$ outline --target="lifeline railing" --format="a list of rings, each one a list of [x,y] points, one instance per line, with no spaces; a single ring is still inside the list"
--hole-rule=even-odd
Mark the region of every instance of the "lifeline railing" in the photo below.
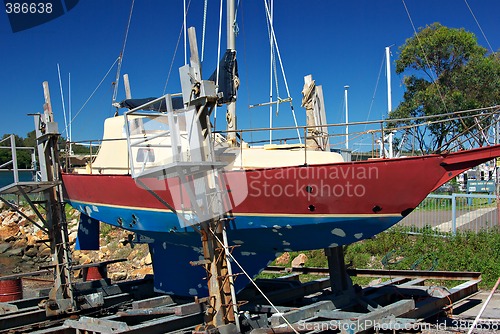
[[[17,184],[20,180],[19,173],[21,171],[29,171],[35,173],[36,169],[35,148],[31,147],[17,147],[15,141],[15,136],[12,134],[7,137],[1,140],[0,141],[0,149],[5,149],[10,150],[11,155],[11,159],[7,161],[0,165],[0,171],[11,172],[13,176],[13,182]],[[26,150],[31,151],[30,158],[31,156],[31,168],[18,168],[17,150]],[[3,146],[2,143],[8,142],[6,141],[10,141],[9,146]],[[7,166],[12,166],[10,168]]]
[[[496,195],[490,194],[476,194],[454,193],[450,194],[430,194],[426,198],[414,211],[397,224],[408,228],[411,233],[420,233],[425,232],[438,235],[450,233],[454,235],[459,231],[471,231],[476,233],[500,227],[500,222],[498,212],[498,205]]]
[[[500,142],[498,134],[500,106],[496,105],[491,107],[453,112],[445,114],[407,118],[344,123],[328,124],[321,125],[322,129],[326,128],[330,133],[315,134],[311,135],[309,131],[318,127],[304,126],[299,126],[245,129],[230,131],[219,130],[213,132],[215,136],[222,136],[231,133],[235,133],[239,139],[240,154],[244,154],[244,145],[260,145],[270,142],[262,135],[255,139],[261,132],[266,134],[272,129],[275,138],[271,143],[286,144],[294,143],[295,149],[304,150],[304,165],[308,164],[308,151],[310,147],[298,144],[298,139],[295,134],[298,128],[301,134],[302,143],[319,136],[328,136],[330,140],[330,147],[340,148],[344,151],[359,152],[363,149],[352,147],[364,145],[367,136],[371,137],[371,149],[365,151],[363,155],[370,158],[387,158],[386,141],[387,134],[396,134],[400,136],[394,140],[399,146],[399,154],[412,155],[418,155],[433,152],[426,152],[420,142],[420,148],[416,147],[417,136],[421,136],[420,140],[425,140],[425,130],[417,130],[420,128],[443,124],[449,122],[455,122],[460,131],[451,131],[443,143],[436,147],[437,151],[452,151],[458,148],[466,149]],[[166,95],[128,111],[129,114],[152,105],[165,99]],[[113,139],[73,142],[78,144],[87,143],[101,143],[105,141],[123,141],[126,146],[126,138],[113,138]],[[141,112],[139,116],[146,118],[161,116],[162,112]],[[347,124],[352,131],[347,136],[338,128],[344,129]],[[92,158],[89,165],[92,171]],[[126,167],[130,173],[130,166]],[[282,133],[281,138],[277,133]],[[346,143],[351,145],[350,149]],[[342,149],[345,144],[346,149]]]

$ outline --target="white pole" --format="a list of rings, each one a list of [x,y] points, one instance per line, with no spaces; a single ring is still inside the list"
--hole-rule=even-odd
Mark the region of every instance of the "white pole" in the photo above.
[[[187,1],[183,0],[183,10],[184,16],[183,21],[184,39],[184,54],[185,66],[187,63],[187,29],[186,24],[187,26],[186,17],[187,13],[186,12],[186,2]]]
[[[390,46],[389,46],[385,48],[386,58],[386,70],[387,84],[387,88],[388,108],[388,115],[392,110],[392,99],[391,94],[392,96],[391,89],[391,76],[390,57]]]
[[[272,102],[273,94],[273,58],[274,44],[273,35],[271,32],[271,28],[270,29],[269,35],[270,39],[270,98],[269,103],[270,101],[269,110],[269,124],[270,129],[269,134],[269,143],[272,144],[272,137],[273,115],[273,106]],[[273,0],[271,0],[270,9],[271,10],[269,26],[271,27],[272,26],[273,22]]]
[[[386,67],[387,89],[387,94],[388,112],[388,116],[389,116],[392,110],[392,100],[391,83],[390,50],[390,46],[389,46],[385,48],[386,58]],[[393,158],[393,138],[394,134],[391,132],[388,136],[388,141],[389,149],[388,156],[389,158]]]
[[[349,86],[347,85],[344,86],[345,92],[345,119],[346,123],[345,138],[346,138],[345,145],[346,150],[350,149],[349,148],[349,138],[348,113],[348,90]]]

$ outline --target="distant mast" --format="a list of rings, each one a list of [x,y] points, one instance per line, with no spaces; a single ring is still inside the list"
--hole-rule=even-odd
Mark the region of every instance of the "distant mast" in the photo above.
[[[348,92],[349,86],[347,85],[344,86],[345,92],[345,120],[346,124],[345,135],[345,147],[347,151],[349,148],[349,135],[348,116]]]
[[[235,23],[235,5],[234,0],[228,0],[227,3],[227,49],[232,51],[236,50],[234,25]],[[237,126],[236,121],[236,115],[235,111],[236,107],[236,102],[232,100],[227,106],[226,118],[227,122],[227,131],[235,131]],[[227,139],[230,144],[234,146],[236,145],[236,132],[228,132]]]
[[[390,55],[390,46],[386,46],[388,47],[385,47],[386,61],[386,67],[387,89],[387,98],[388,112],[387,117],[389,117],[391,112],[392,112],[392,101],[391,82],[391,78]],[[391,131],[388,135],[388,158],[392,158],[394,157],[393,148],[393,137],[394,135]]]
[[[391,113],[392,109],[392,102],[391,81],[391,77],[390,56],[390,46],[386,47],[385,46],[386,62],[386,67],[387,87],[387,95],[388,111],[388,115]]]

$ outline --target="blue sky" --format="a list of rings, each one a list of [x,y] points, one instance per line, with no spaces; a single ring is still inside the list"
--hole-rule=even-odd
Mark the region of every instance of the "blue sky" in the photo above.
[[[3,120],[0,124],[0,134],[13,133],[23,136],[33,129],[33,120],[25,114],[42,112],[43,96],[42,81],[49,81],[54,111],[61,130],[64,126],[57,70],[60,65],[66,104],[68,102],[68,73],[71,73],[71,98],[73,115],[80,111],[73,123],[73,140],[95,139],[102,137],[102,121],[116,112],[111,105],[112,90],[111,85],[116,74],[116,65],[86,107],[81,108],[118,56],[122,47],[131,1],[123,0],[81,0],[76,7],[59,18],[31,29],[15,33],[11,31],[6,14],[0,12],[0,94]],[[381,73],[376,94],[374,94],[386,46],[392,45],[392,63],[397,58],[399,48],[414,32],[402,1],[392,0],[363,0],[341,1],[313,0],[274,0],[274,27],[299,124],[305,124],[305,111],[300,106],[303,77],[311,73],[317,84],[323,85],[328,123],[345,122],[343,107],[344,85],[349,85],[349,121],[361,121],[379,119],[385,116],[387,108],[385,77],[385,68]],[[173,60],[173,67],[166,92],[179,92],[178,68],[184,64],[183,39],[172,61],[182,22],[182,1],[136,0],[121,72],[129,74],[133,98],[160,96],[163,92],[170,66]],[[269,107],[248,110],[248,105],[269,101],[269,46],[263,0],[241,0],[238,15],[239,34],[237,38],[238,59],[241,84],[237,109],[239,127],[267,127],[269,123]],[[464,0],[405,0],[416,28],[435,22],[454,28],[462,27],[476,34],[481,45],[488,46]],[[500,48],[500,30],[499,24],[500,0],[467,0],[495,52]],[[216,66],[219,1],[208,2],[207,31],[205,45],[204,77],[208,77]],[[188,25],[196,26],[201,51],[203,0],[192,0],[188,15]],[[275,127],[293,125],[289,105],[283,104],[274,120]],[[397,107],[403,95],[402,76],[395,75],[393,63],[393,107]],[[124,99],[123,85],[120,81],[118,100]],[[280,82],[280,97],[286,98],[285,86]],[[219,116],[218,128],[224,118]]]

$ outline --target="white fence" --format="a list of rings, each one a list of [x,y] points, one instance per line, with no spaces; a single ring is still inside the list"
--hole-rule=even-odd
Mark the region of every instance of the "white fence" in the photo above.
[[[430,194],[413,212],[402,220],[398,225],[409,227],[411,231],[420,232],[426,229],[431,229],[438,233],[448,233],[450,232],[454,234],[458,231],[472,231],[477,232],[499,226],[499,213],[497,205],[497,200],[495,195],[478,194],[458,194],[444,195]]]

